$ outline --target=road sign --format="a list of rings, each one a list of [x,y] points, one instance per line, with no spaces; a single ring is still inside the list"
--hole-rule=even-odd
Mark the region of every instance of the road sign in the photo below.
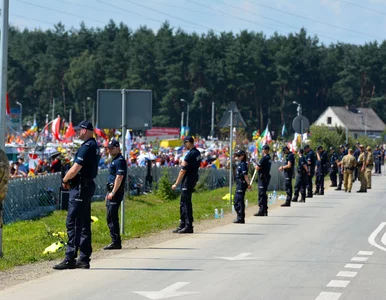
[[[126,127],[135,130],[147,130],[152,128],[152,91],[148,90],[134,90],[102,89],[97,90],[97,123],[99,128],[110,129],[114,129],[121,128],[122,124],[122,99],[123,95],[122,92],[124,91],[125,101],[126,105],[125,114]]]
[[[218,124],[218,126],[222,128],[229,127],[231,123],[230,120],[230,111],[234,112],[233,113],[233,127],[246,127],[246,124],[238,109],[237,108],[236,104],[233,102],[231,102],[226,110],[223,115]]]
[[[304,116],[300,115],[293,120],[292,126],[294,131],[299,134],[303,134],[307,132],[308,132],[310,124],[308,119]]]

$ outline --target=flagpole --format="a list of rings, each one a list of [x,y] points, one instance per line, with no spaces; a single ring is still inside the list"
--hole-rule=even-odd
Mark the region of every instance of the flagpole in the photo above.
[[[233,110],[231,110],[230,113],[230,148],[229,152],[230,158],[229,179],[229,187],[230,201],[230,205],[232,205],[232,167],[232,155],[233,137]]]

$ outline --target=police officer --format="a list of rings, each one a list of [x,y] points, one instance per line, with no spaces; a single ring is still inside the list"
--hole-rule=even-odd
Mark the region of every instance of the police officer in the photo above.
[[[304,150],[299,148],[298,153],[299,158],[298,160],[297,173],[295,187],[294,196],[292,200],[293,202],[297,202],[298,201],[299,193],[300,191],[301,196],[301,200],[298,202],[305,202],[306,196],[306,191],[308,180],[308,176],[312,173],[310,173],[307,161],[305,157],[304,156]]]
[[[371,189],[372,185],[372,181],[371,179],[374,162],[373,154],[369,145],[366,149],[367,151],[367,156],[365,161],[366,171],[365,169],[365,174],[367,185],[367,189]]]
[[[232,223],[236,223],[245,224],[245,204],[244,200],[245,194],[247,188],[251,189],[250,181],[248,176],[248,172],[247,157],[245,151],[239,150],[234,154],[239,163],[236,170],[236,177],[235,175],[236,183],[236,189],[234,199],[234,208],[237,214],[237,218]]]
[[[180,224],[177,229],[172,232],[175,233],[181,233],[179,234],[193,233],[193,222],[192,193],[195,186],[198,180],[198,171],[201,161],[201,154],[194,145],[194,140],[192,136],[187,136],[184,140],[184,145],[188,152],[185,157],[181,165],[183,167],[180,171],[176,180],[175,184],[171,185],[174,191],[181,182],[180,214]]]
[[[344,156],[342,160],[342,164],[344,176],[344,188],[345,192],[347,192],[351,193],[352,185],[353,182],[352,179],[353,172],[355,168],[357,163],[355,158],[353,155],[354,152],[353,149],[349,149],[348,154]]]
[[[353,155],[355,158],[357,162],[359,157],[359,156],[361,152],[359,147],[360,145],[360,143],[358,142],[356,142],[356,148]],[[354,171],[353,178],[353,182],[358,179],[358,166],[356,166]]]
[[[70,190],[69,195],[68,213],[66,223],[68,237],[65,258],[62,262],[52,267],[58,270],[79,268],[90,269],[90,257],[92,252],[91,237],[91,202],[95,189],[95,184],[93,180],[97,175],[100,155],[99,148],[96,141],[93,137],[93,127],[91,123],[87,121],[83,121],[75,128],[79,139],[84,141],[76,153],[74,159],[74,163],[62,180],[63,188]],[[76,262],[78,249],[80,253],[79,257]]]
[[[286,145],[282,150],[285,155],[286,153],[286,161],[284,166],[279,166],[279,171],[284,171],[285,180],[286,196],[286,201],[280,206],[285,207],[289,207],[291,204],[292,194],[293,190],[292,185],[292,179],[294,174],[295,158],[293,154]]]
[[[119,218],[118,214],[120,205],[124,197],[124,189],[126,180],[127,172],[127,163],[125,159],[122,155],[120,150],[120,146],[119,142],[115,140],[111,140],[108,145],[108,151],[112,158],[112,160],[109,169],[109,173],[107,187],[106,203],[107,213],[107,222],[109,229],[112,242],[102,249],[107,250],[122,249],[120,232],[119,223]]]
[[[307,145],[304,147],[304,151],[306,155],[306,158],[310,174],[307,179],[308,180],[307,187],[307,193],[306,197],[311,198],[313,197],[312,184],[312,180],[315,173],[316,157],[314,151],[309,147],[311,146]]]
[[[365,162],[366,160],[366,154],[364,150],[364,146],[362,145],[359,146],[361,152],[358,158],[357,164],[358,170],[358,178],[360,182],[360,189],[356,192],[359,193],[366,193],[367,191],[367,183],[365,174],[366,168]]]
[[[261,159],[257,164],[255,168],[258,172],[258,179],[259,197],[258,199],[259,211],[253,215],[255,216],[268,216],[268,210],[267,191],[271,177],[270,173],[271,165],[271,158],[269,154],[270,149],[268,145],[264,145],[262,148],[263,157]]]
[[[330,147],[330,155],[331,153],[330,162],[330,177],[331,183],[330,187],[337,187],[337,182],[338,164],[338,157],[336,153],[335,152],[333,147]]]
[[[316,160],[317,171],[316,188],[315,195],[324,195],[324,178],[327,172],[327,167],[328,157],[322,146],[318,146],[317,149],[317,162]]]
[[[343,180],[343,173],[342,160],[345,155],[345,148],[343,144],[341,145],[340,146],[340,153],[338,155],[338,166],[339,180],[338,187],[334,190],[342,190]]]
[[[377,147],[376,145],[374,152],[373,151],[373,156],[375,167],[375,174],[381,174],[381,152],[378,145]]]

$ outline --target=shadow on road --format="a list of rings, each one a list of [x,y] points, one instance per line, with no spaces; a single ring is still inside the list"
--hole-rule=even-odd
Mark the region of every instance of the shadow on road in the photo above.
[[[92,268],[89,270],[100,271],[149,271],[154,272],[152,271],[169,272],[188,272],[205,271],[202,269],[177,269],[153,268]]]

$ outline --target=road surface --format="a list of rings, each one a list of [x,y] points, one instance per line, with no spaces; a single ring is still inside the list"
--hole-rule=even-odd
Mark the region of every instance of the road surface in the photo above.
[[[248,217],[245,224],[231,224],[169,241],[144,249],[127,252],[113,252],[110,258],[91,261],[91,270],[73,270],[59,271],[44,277],[11,287],[0,292],[0,300],[51,300],[162,299],[255,300],[259,299],[286,300],[386,299],[386,176],[373,176],[373,189],[366,194],[355,194],[359,183],[355,183],[352,194],[327,189],[325,196],[316,196],[305,203],[295,203],[289,208],[279,208],[269,211],[269,217]]]

